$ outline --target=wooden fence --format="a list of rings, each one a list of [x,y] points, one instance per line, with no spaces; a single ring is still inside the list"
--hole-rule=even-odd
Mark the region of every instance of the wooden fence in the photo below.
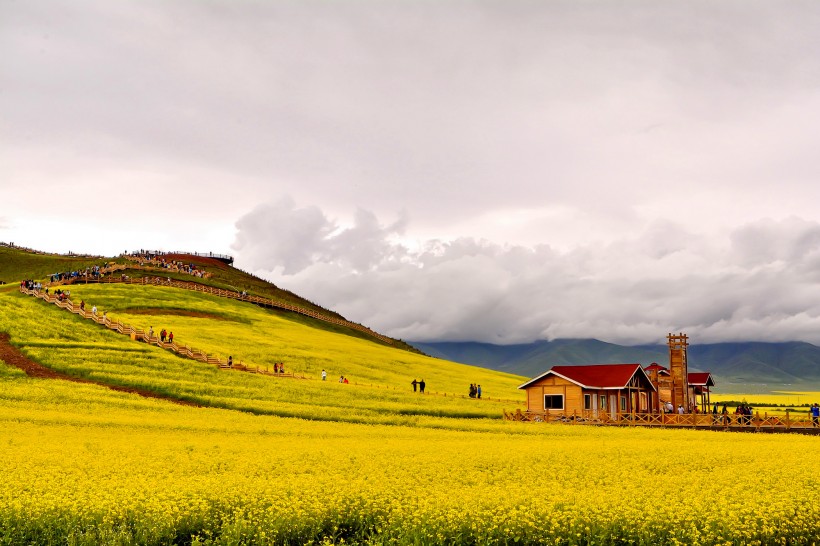
[[[292,373],[278,373],[262,367],[245,364],[241,362],[229,364],[228,360],[215,355],[210,355],[199,349],[181,345],[176,342],[162,341],[159,336],[148,331],[125,324],[119,321],[113,321],[104,315],[96,314],[73,303],[70,299],[62,300],[56,294],[47,294],[43,291],[31,290],[21,286],[20,291],[25,294],[36,297],[63,309],[104,326],[109,329],[124,335],[128,335],[132,340],[145,342],[176,353],[182,356],[217,366],[222,369],[229,369],[276,376],[306,379],[304,375],[296,375]]]
[[[281,377],[304,379],[315,379],[300,373],[277,373],[267,368],[238,362],[229,366],[227,360],[214,355],[210,355],[199,349],[187,347],[174,342],[163,342],[156,334],[152,336],[143,329],[133,327],[118,321],[114,321],[101,314],[96,314],[75,304],[69,299],[61,301],[56,294],[46,294],[45,291],[31,290],[21,286],[19,291],[25,294],[39,298],[45,301],[124,335],[130,336],[132,340],[142,341],[161,348],[172,351],[182,356],[206,363],[215,365],[222,369],[230,369]],[[397,391],[402,389],[396,386],[368,383],[361,383],[354,381],[350,385]],[[425,396],[438,396],[448,398],[469,398],[465,395],[428,391],[417,394]],[[496,398],[486,396],[480,400],[500,402],[506,402],[518,405],[524,405],[525,401]],[[135,280],[134,283],[142,283],[142,280]],[[167,287],[167,281],[159,281],[164,282]]]
[[[748,415],[702,413],[692,414],[632,413],[623,413],[611,414],[601,410],[597,411],[586,410],[581,412],[524,412],[517,410],[513,412],[503,412],[506,420],[573,424],[694,428],[718,430],[777,432],[788,431],[819,434],[820,428],[812,420],[808,413],[804,416],[793,416],[787,411],[785,416],[769,416],[768,413]]]
[[[158,286],[167,286],[200,292],[251,303],[259,306],[285,310],[326,322],[359,331],[390,345],[394,345],[394,340],[359,324],[329,316],[307,308],[269,299],[251,295],[244,295],[239,292],[221,289],[193,282],[181,281],[161,277],[117,278],[109,274],[128,269],[152,272],[177,271],[173,269],[156,268],[137,265],[112,264],[100,270],[110,275],[97,278],[85,276],[72,278],[48,284],[48,286],[56,286],[62,284],[87,283],[113,283],[146,284]]]

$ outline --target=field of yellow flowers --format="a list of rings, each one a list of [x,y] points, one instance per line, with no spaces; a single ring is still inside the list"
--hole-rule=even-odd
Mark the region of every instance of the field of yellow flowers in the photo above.
[[[249,307],[161,292],[92,292],[91,288],[75,292],[131,322],[146,316],[127,311],[138,305],[167,309],[152,316],[211,350],[247,351],[247,360],[282,359],[306,372],[342,364],[361,384],[344,385],[316,380],[287,380],[219,370],[128,339],[29,297],[0,291],[0,326],[25,353],[52,368],[110,383],[145,387],[210,406],[187,407],[90,385],[32,378],[0,363],[0,544],[817,544],[820,536],[820,437],[676,430],[628,429],[508,422],[499,419],[501,409],[515,407],[517,377],[396,352],[361,339],[302,331],[298,322]],[[476,381],[489,384],[502,400],[480,402],[452,396],[463,384]],[[407,378],[419,373],[434,378],[442,395],[418,396],[410,391]],[[173,308],[190,309],[200,305],[219,320],[173,315]]]
[[[308,421],[209,408],[184,407],[92,386],[28,378],[18,371],[0,368],[0,544],[290,544],[325,543],[398,544],[629,544],[814,544],[820,531],[820,482],[816,458],[820,445],[816,437],[667,430],[601,428],[453,419],[449,428]]]

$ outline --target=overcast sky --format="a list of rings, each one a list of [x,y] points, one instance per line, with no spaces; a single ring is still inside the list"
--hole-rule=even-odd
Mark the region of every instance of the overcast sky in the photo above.
[[[476,340],[501,344],[570,337],[591,337],[621,343],[662,342],[669,331],[685,331],[697,343],[737,340],[820,340],[820,1],[566,1],[412,2],[70,1],[0,1],[0,240],[50,251],[113,254],[142,247],[231,253],[241,267],[386,334],[410,340]]]

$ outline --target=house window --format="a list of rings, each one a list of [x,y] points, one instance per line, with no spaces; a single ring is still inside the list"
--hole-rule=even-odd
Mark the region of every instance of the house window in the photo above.
[[[591,410],[593,409],[592,404],[592,395],[590,394],[584,394],[584,409],[587,410]]]
[[[599,405],[601,410],[607,410],[607,396],[602,394],[599,398]]]
[[[627,410],[627,399],[625,396],[621,396],[620,399],[621,411],[624,412]]]
[[[564,410],[564,395],[544,395],[544,409],[555,409]]]

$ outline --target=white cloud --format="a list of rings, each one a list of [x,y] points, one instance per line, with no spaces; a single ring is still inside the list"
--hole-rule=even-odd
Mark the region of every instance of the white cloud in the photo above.
[[[670,221],[652,223],[639,237],[594,245],[580,245],[570,251],[557,251],[545,245],[530,247],[466,238],[449,241],[430,240],[414,252],[391,240],[394,226],[382,227],[374,215],[359,210],[354,228],[333,231],[336,224],[326,220],[300,240],[296,230],[272,229],[253,219],[266,216],[268,208],[262,205],[238,222],[237,252],[239,260],[253,260],[254,268],[289,289],[393,336],[418,340],[477,340],[499,343],[525,342],[544,338],[591,337],[617,342],[639,343],[656,341],[668,331],[684,330],[704,341],[747,340],[801,340],[820,342],[820,280],[815,266],[820,258],[820,224],[795,218],[780,221],[764,220],[735,229],[722,238],[690,232]],[[299,225],[299,218],[308,211],[317,218],[326,218],[317,207],[297,209],[290,200],[284,210],[277,208],[280,221]],[[295,254],[289,248],[303,249]]]

